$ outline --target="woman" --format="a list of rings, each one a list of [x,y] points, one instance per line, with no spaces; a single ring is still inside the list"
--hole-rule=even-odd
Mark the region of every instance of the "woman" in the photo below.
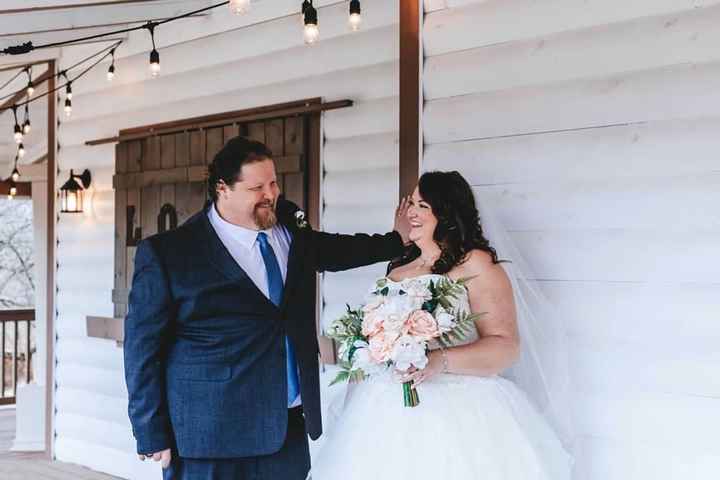
[[[341,416],[328,432],[322,449],[312,464],[312,480],[343,479],[383,480],[447,478],[451,479],[518,480],[565,480],[571,477],[571,459],[547,420],[553,422],[558,413],[556,371],[567,372],[558,360],[558,347],[550,340],[562,337],[562,331],[552,335],[540,330],[541,338],[537,338],[537,320],[529,310],[537,299],[535,291],[517,274],[508,275],[512,264],[503,261],[483,233],[471,187],[458,172],[429,172],[424,174],[408,202],[400,207],[399,212],[406,215],[411,225],[410,238],[413,243],[404,256],[391,264],[384,282],[389,288],[389,296],[403,295],[410,283],[430,283],[446,277],[452,280],[466,279],[465,293],[455,299],[454,310],[477,313],[476,331],[446,348],[433,348],[425,369],[402,374],[377,375],[350,387]],[[421,403],[415,408],[406,408],[401,400],[399,382],[412,381],[417,389]],[[534,395],[535,406],[514,382],[502,377],[501,373],[516,379]],[[543,371],[543,364],[549,364],[553,372]]]

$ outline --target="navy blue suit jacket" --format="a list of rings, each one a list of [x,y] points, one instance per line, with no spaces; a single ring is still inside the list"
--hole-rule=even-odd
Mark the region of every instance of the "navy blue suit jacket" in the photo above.
[[[288,335],[296,349],[307,432],[313,440],[321,435],[318,352],[316,325],[316,272],[344,270],[391,259],[401,254],[403,246],[400,236],[395,231],[385,235],[345,235],[329,234],[298,227],[293,215],[298,207],[281,199],[278,204],[278,219],[293,235],[283,300],[279,309],[263,294],[235,261],[217,236],[206,215],[211,204],[177,229],[147,238],[138,244],[125,328],[124,353],[125,373],[129,396],[129,413],[138,453],[152,453],[176,446],[180,456],[190,458],[225,458],[267,455],[278,451],[285,441],[288,414],[284,335]]]

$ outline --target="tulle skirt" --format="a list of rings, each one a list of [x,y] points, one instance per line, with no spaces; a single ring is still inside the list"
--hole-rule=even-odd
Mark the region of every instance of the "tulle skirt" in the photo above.
[[[543,480],[567,480],[571,478],[572,460],[554,433],[523,392],[511,382],[501,377],[476,377],[444,374],[435,376],[417,387],[421,404],[413,408],[403,406],[402,385],[388,376],[372,379],[352,386],[340,415],[326,431],[326,437],[312,464],[311,480],[420,480],[424,479]]]

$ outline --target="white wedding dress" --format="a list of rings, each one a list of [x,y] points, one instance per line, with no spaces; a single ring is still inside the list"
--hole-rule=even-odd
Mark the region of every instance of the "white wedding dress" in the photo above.
[[[413,408],[403,406],[402,386],[390,372],[350,386],[338,418],[329,422],[322,447],[313,460],[311,475],[312,480],[421,480],[429,479],[472,480],[570,480],[572,460],[553,430],[524,393],[512,382],[499,376],[483,377],[442,374],[432,377],[417,387],[421,404]],[[389,298],[397,294],[403,283],[388,279]],[[456,300],[456,309],[470,310],[467,293]],[[428,282],[439,275],[431,274],[413,279]],[[462,343],[470,343],[477,339],[476,331],[474,337],[464,339]]]

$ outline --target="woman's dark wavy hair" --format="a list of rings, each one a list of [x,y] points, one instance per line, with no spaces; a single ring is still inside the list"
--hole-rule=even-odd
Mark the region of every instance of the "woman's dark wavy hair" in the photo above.
[[[433,273],[444,274],[465,261],[467,254],[473,250],[478,249],[488,253],[495,264],[501,263],[495,250],[484,236],[473,192],[469,184],[459,172],[455,171],[446,172],[432,171],[423,174],[420,178],[418,185],[420,195],[425,202],[429,204],[438,221],[433,237],[441,249],[441,255],[432,268]],[[390,263],[388,271],[411,262],[420,256],[420,249],[413,244],[406,249],[402,256]]]

